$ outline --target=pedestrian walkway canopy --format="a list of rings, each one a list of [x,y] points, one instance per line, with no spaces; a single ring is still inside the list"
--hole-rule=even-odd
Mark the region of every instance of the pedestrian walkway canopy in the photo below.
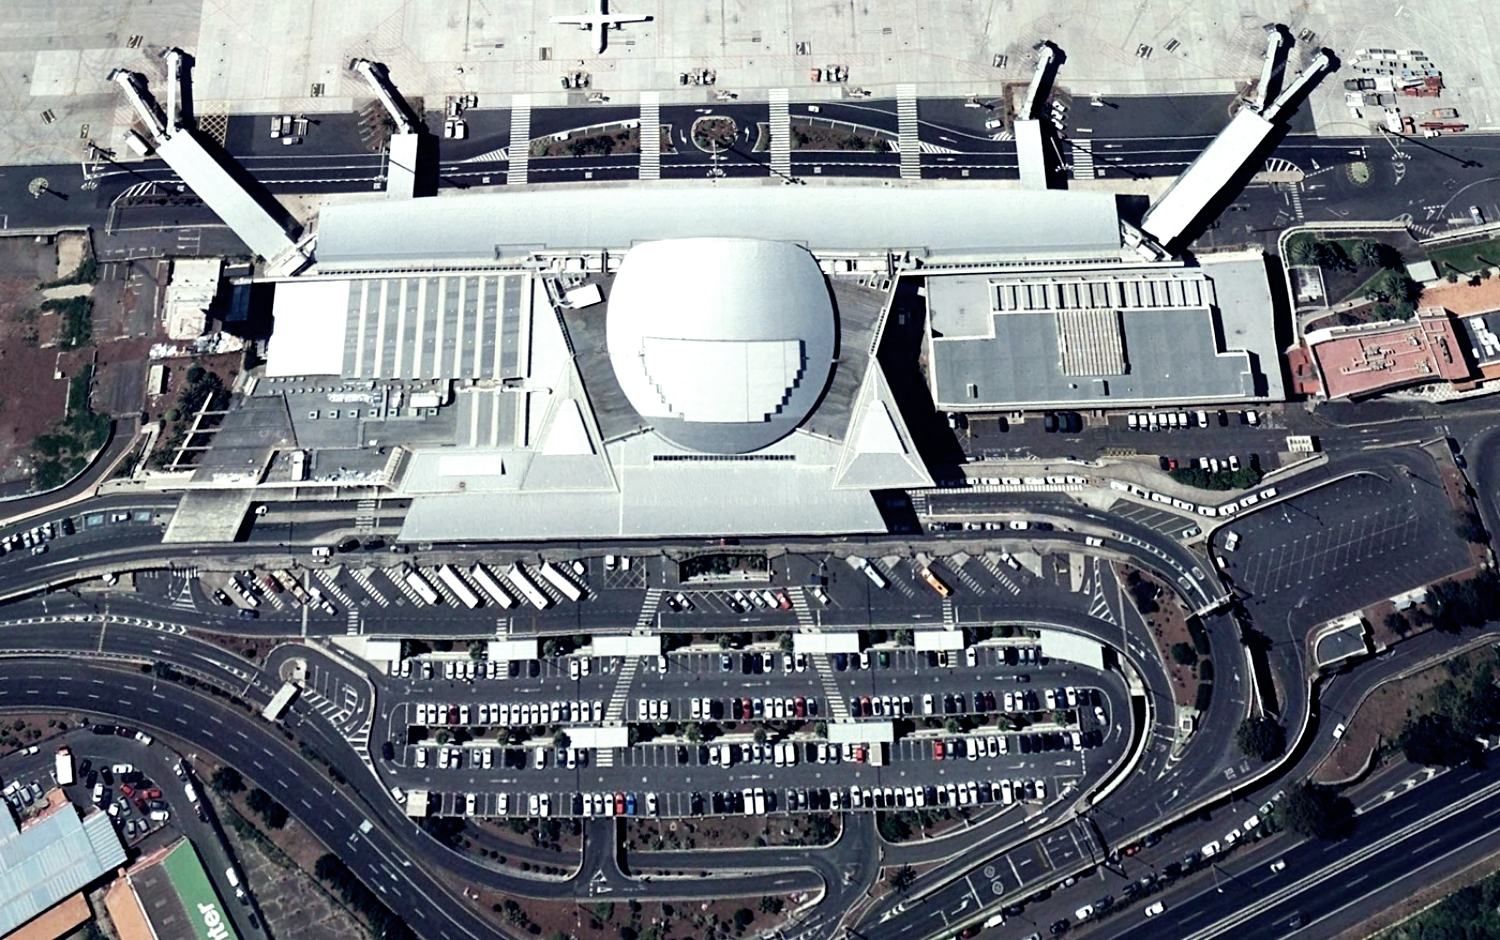
[[[859,632],[841,632],[837,633],[793,633],[793,652],[814,655],[821,655],[842,653],[849,654],[859,653]]]
[[[936,630],[918,630],[913,635],[915,649],[919,652],[953,650],[962,649],[965,645],[963,631],[952,628]]]
[[[637,657],[660,656],[662,652],[660,635],[613,635],[595,637],[592,642],[593,655],[600,657],[618,656],[623,657]]]
[[[875,722],[865,721],[834,721],[827,724],[827,739],[830,744],[873,744],[882,743],[889,744],[894,741],[893,723],[888,721]]]

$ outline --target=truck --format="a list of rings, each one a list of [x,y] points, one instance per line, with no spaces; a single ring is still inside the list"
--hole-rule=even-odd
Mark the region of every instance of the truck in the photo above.
[[[480,563],[474,563],[469,572],[470,576],[483,592],[496,604],[504,609],[512,609],[515,605],[515,599],[510,593],[500,586],[499,581]]]
[[[952,589],[928,566],[923,566],[919,572],[921,579],[931,587],[941,597],[946,599],[952,595]]]
[[[262,711],[262,716],[266,721],[275,722],[282,715],[299,693],[298,685],[290,681],[286,681],[282,685]]]
[[[551,605],[551,598],[540,589],[524,566],[518,562],[513,564],[506,574],[506,577],[522,596],[538,610],[545,609]]]
[[[55,756],[55,776],[58,786],[65,786],[73,784],[76,778],[72,754],[69,748],[65,746],[58,749]]]
[[[441,601],[438,594],[427,580],[417,569],[408,567],[404,573],[403,580],[426,604],[434,606],[440,605]]]
[[[571,601],[576,603],[582,599],[583,593],[575,583],[559,569],[554,566],[549,562],[544,561],[540,567],[540,574],[561,593]]]
[[[438,565],[437,574],[439,579],[458,599],[467,608],[474,609],[480,606],[480,600],[458,574],[449,565]]]
[[[876,741],[870,744],[868,750],[868,763],[873,766],[881,766],[885,764],[885,754],[886,746],[885,742]]]

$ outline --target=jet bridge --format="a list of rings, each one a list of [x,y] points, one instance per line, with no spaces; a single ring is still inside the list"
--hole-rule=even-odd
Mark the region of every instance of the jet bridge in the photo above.
[[[387,197],[408,199],[415,196],[423,150],[421,145],[420,124],[413,116],[392,82],[385,66],[367,59],[357,58],[351,62],[351,68],[365,80],[394,123],[396,130],[390,141],[387,156]]]
[[[1059,54],[1058,48],[1049,41],[1042,41],[1035,46],[1038,57],[1024,102],[1013,123],[1020,178],[1024,189],[1047,189],[1050,184],[1046,151],[1048,138],[1043,122],[1036,115],[1037,105],[1045,98]]]
[[[210,150],[192,128],[181,124],[179,89],[185,89],[184,52],[170,48],[165,55],[170,76],[168,113],[165,117],[147,91],[144,77],[124,69],[114,69],[107,78],[120,86],[156,147],[156,151],[191,190],[256,254],[265,261],[267,274],[288,275],[300,270],[310,260],[284,226],[232,171],[223,152]]]
[[[1143,233],[1163,248],[1180,250],[1191,227],[1254,162],[1264,158],[1264,146],[1277,129],[1276,119],[1291,108],[1314,79],[1333,63],[1330,54],[1323,49],[1266,108],[1260,110],[1255,106],[1263,97],[1268,77],[1272,75],[1283,45],[1279,27],[1276,34],[1268,37],[1266,66],[1262,74],[1263,88],[1231,120],[1229,124],[1187,168],[1148,210],[1140,226]]]

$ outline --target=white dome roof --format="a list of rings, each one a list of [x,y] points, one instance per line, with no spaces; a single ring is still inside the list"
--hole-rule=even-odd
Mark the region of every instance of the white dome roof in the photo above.
[[[709,453],[746,453],[762,449],[794,430],[817,404],[828,382],[836,349],[836,321],[828,288],[813,256],[792,243],[748,239],[696,238],[647,242],[629,249],[614,279],[607,316],[606,342],[613,369],[627,400],[662,435],[683,446]]]

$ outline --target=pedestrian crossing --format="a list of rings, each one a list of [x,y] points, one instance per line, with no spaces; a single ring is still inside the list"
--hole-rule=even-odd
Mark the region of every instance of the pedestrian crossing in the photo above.
[[[948,154],[959,153],[960,151],[954,148],[928,142],[920,141],[919,148],[921,153],[930,154]]]
[[[957,626],[958,620],[956,606],[951,598],[944,598],[942,601],[942,622],[947,627],[953,627]]]
[[[641,93],[639,129],[640,152],[639,169],[639,179],[644,180],[658,180],[660,176],[660,124],[659,93],[654,91],[646,91]]]
[[[605,708],[603,718],[604,724],[618,724],[624,722],[632,683],[640,664],[640,657],[631,656],[624,658],[616,680],[615,687]]]
[[[818,676],[827,703],[829,716],[835,721],[847,721],[851,717],[847,703],[835,679],[829,658],[826,654],[817,654],[809,657],[810,664]]]
[[[1301,186],[1294,185],[1289,188],[1289,194],[1293,212],[1295,217],[1298,221],[1302,221],[1305,217],[1302,201]]]
[[[530,138],[530,122],[531,100],[528,94],[516,94],[512,98],[510,137],[510,151],[511,157],[507,169],[507,185],[525,185],[528,181]]]
[[[373,531],[376,525],[377,500],[370,498],[358,500],[356,505],[355,522],[356,531],[366,533]]]
[[[656,616],[665,592],[660,589],[648,589],[642,603],[636,626],[640,628],[655,626]]]
[[[798,586],[788,590],[787,595],[800,627],[804,629],[813,629],[818,626],[818,622],[809,602],[805,588]]]
[[[791,180],[791,149],[789,103],[789,90],[785,88],[775,88],[769,90],[769,99],[771,173],[785,182]]]
[[[897,85],[897,107],[901,178],[911,180],[921,179],[920,156],[921,150],[919,136],[916,85],[908,83]]]
[[[405,582],[402,569],[383,569],[382,573],[386,580],[390,582],[405,599],[418,607],[426,605],[424,600]],[[397,603],[403,603],[399,597]]]
[[[346,613],[346,635],[354,636],[361,634],[361,621],[358,609],[349,609]]]
[[[1089,139],[1075,139],[1072,143],[1072,178],[1080,180],[1096,178],[1097,174],[1092,147],[1093,141]]]

